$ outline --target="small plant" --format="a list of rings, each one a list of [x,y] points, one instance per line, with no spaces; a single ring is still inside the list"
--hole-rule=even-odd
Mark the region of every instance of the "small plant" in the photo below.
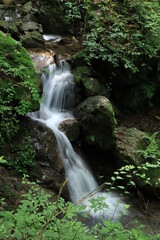
[[[45,239],[52,240],[68,240],[72,239],[81,240],[92,240],[96,239],[111,240],[126,240],[130,239],[137,240],[141,239],[148,240],[152,239],[157,240],[159,239],[159,235],[152,235],[144,234],[142,227],[137,227],[139,228],[129,230],[125,229],[121,223],[117,221],[115,223],[110,220],[105,220],[102,225],[100,222],[90,229],[79,221],[77,213],[81,214],[79,213],[85,207],[77,206],[69,202],[67,203],[60,197],[54,202],[50,201],[51,195],[47,193],[45,193],[43,189],[40,189],[36,183],[28,181],[24,178],[23,183],[28,185],[30,189],[27,194],[23,195],[23,199],[20,204],[16,211],[0,211],[0,240],[20,240],[24,239],[31,240],[41,240]],[[102,208],[100,199],[97,202],[92,200],[92,207],[95,212]],[[1,203],[4,203],[5,199],[2,199]]]

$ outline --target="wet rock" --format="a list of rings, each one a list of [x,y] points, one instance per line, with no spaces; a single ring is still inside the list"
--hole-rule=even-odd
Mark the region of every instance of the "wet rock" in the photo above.
[[[55,63],[54,62],[53,56],[55,56],[55,53],[53,52],[43,52],[38,49],[37,51],[28,50],[28,52],[31,58],[34,65],[35,70],[38,71],[42,70],[47,67],[51,64]]]
[[[22,23],[21,27],[20,28],[23,32],[32,31],[37,31],[41,33],[43,33],[43,30],[41,24],[39,24],[35,22],[29,21],[31,22],[26,22]]]
[[[116,129],[116,146],[115,155],[117,166],[119,167],[123,165],[131,165],[135,166],[135,171],[139,174],[143,176],[141,177],[136,174],[135,173],[133,179],[138,187],[145,191],[151,192],[157,196],[160,196],[160,184],[158,184],[159,180],[158,179],[160,175],[160,167],[153,168],[148,167],[148,170],[144,168],[143,167],[145,163],[149,161],[149,163],[155,163],[155,159],[152,159],[148,160],[144,158],[143,157],[138,151],[143,149],[147,146],[146,133],[134,128],[132,128],[120,127]],[[147,178],[151,178],[148,182]]]
[[[28,130],[31,137],[31,143],[35,150],[36,154],[35,159],[34,168],[32,172],[30,172],[30,175],[36,179],[40,179],[42,186],[51,189],[55,192],[58,193],[62,185],[65,180],[65,175],[63,166],[58,152],[57,143],[55,136],[52,130],[38,121],[34,121],[30,119],[28,119]],[[64,188],[63,191],[62,196],[66,198],[68,198],[68,192],[66,188]]]
[[[42,47],[44,46],[44,42],[43,35],[37,31],[33,31],[31,32],[27,32],[23,35],[21,37],[22,43],[24,47],[29,48],[37,48]]]
[[[84,140],[87,144],[91,145],[100,150],[106,151],[110,149],[112,147],[114,140],[114,126],[115,128],[114,114],[112,106],[109,100],[106,98],[102,96],[93,96],[95,97],[90,97],[83,101],[82,103],[77,106],[74,112],[80,124],[80,125],[82,132],[82,136]]]
[[[70,118],[66,119],[59,124],[59,130],[65,133],[65,134],[68,138],[70,141],[74,141],[77,140],[78,136],[79,136],[80,132],[79,124],[77,120],[73,118]]]

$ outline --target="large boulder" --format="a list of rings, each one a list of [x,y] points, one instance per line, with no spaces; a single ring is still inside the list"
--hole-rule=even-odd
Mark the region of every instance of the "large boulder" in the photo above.
[[[31,137],[31,144],[35,150],[35,158],[34,167],[30,174],[34,179],[39,179],[41,182],[42,186],[51,189],[55,192],[58,193],[60,190],[64,181],[65,181],[65,175],[63,166],[58,150],[56,138],[52,130],[43,124],[38,121],[34,121],[30,119],[28,119],[28,128],[29,134]],[[66,198],[68,195],[66,188],[63,191],[62,196]]]
[[[9,32],[13,38],[14,37],[15,39],[19,39],[19,28],[21,24],[21,21],[19,20],[14,21],[10,22],[3,20],[1,20],[0,23],[0,30],[6,33]]]
[[[40,31],[38,32],[43,33],[43,30],[41,24],[35,23],[37,22],[30,21],[28,22],[23,22],[20,28],[23,32],[32,31]]]
[[[39,32],[37,31],[33,31],[31,32],[27,32],[23,35],[21,36],[21,40],[24,47],[29,48],[38,48],[43,47],[44,43],[43,35]]]
[[[158,168],[158,158],[156,162],[155,159],[151,157],[150,159],[144,158],[143,154],[140,153],[144,150],[145,150],[148,145],[148,142],[146,133],[134,128],[133,128],[120,127],[116,129],[116,147],[115,152],[114,150],[117,166],[120,167],[126,165],[133,165],[134,167],[132,174],[132,179],[128,179],[134,181],[138,187],[145,191],[147,191],[155,194],[156,196],[160,196],[160,185],[159,181],[160,171],[160,165]]]
[[[91,77],[89,78],[83,78],[82,81],[83,88],[85,97],[95,96],[97,95],[101,95],[107,97],[109,96],[107,89],[104,85],[100,83],[97,79]]]
[[[84,140],[87,144],[92,145],[96,148],[101,150],[106,151],[112,147],[114,139],[114,131],[115,123],[114,114],[112,106],[110,102],[106,97],[102,96],[93,96],[95,97],[90,97],[85,100],[80,104],[77,106],[74,112],[80,124],[82,132],[82,135]]]

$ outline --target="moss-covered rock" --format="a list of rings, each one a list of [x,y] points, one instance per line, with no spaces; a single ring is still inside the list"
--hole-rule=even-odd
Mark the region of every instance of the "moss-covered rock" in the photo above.
[[[78,66],[80,67],[76,67],[73,71],[74,78],[75,82],[75,83],[79,84],[78,83],[82,82],[83,79],[87,77],[91,77],[92,75],[92,73],[89,67],[87,66]]]
[[[107,89],[104,85],[100,83],[97,79],[93,78],[83,78],[82,81],[83,86],[84,90],[84,94],[86,98],[87,97],[98,95],[101,95],[107,97],[109,96]]]
[[[22,34],[21,40],[24,47],[29,48],[37,48],[42,47],[44,46],[44,42],[43,35],[38,31],[33,31],[31,32],[26,32],[23,36]]]
[[[38,82],[37,77],[31,60],[27,52],[20,43],[16,41],[9,36],[4,34],[5,33],[0,32],[0,60],[1,64],[0,75],[0,103],[1,107],[0,114],[1,118],[0,125],[0,140],[1,144],[0,148],[5,152],[3,148],[4,147],[3,143],[12,139],[14,135],[18,130],[18,122],[20,117],[24,115],[28,112],[33,111],[39,109],[39,105]]]
[[[85,52],[86,51],[82,50],[72,56],[71,59],[71,64],[73,67],[82,66],[86,64],[85,59]]]
[[[19,39],[19,26],[21,25],[21,21],[19,20],[13,21],[15,22],[9,22],[4,20],[2,21],[1,19],[0,24],[0,30],[6,33],[7,33],[7,32],[11,34],[11,37],[12,35],[15,39]]]
[[[118,167],[126,165],[133,165],[134,167],[134,171],[132,179],[129,179],[129,181],[132,180],[136,183],[137,187],[141,188],[142,190],[147,191],[153,193],[157,196],[159,197],[160,195],[160,183],[159,179],[160,173],[160,166],[154,167],[154,164],[158,163],[158,158],[156,163],[155,159],[149,158],[151,159],[145,159],[141,153],[140,155],[140,151],[145,149],[148,143],[147,142],[146,133],[134,128],[133,128],[120,127],[116,129],[116,150],[114,151],[116,160],[116,163]],[[153,149],[150,151],[154,151]],[[149,164],[151,164],[150,166],[149,168]],[[152,166],[153,163],[153,167]]]
[[[111,104],[109,100],[106,98],[102,96],[93,96],[95,97],[90,97],[88,98],[75,108],[75,115],[78,119],[80,123],[83,138],[86,143],[93,146],[98,149],[106,151],[112,147],[114,140],[114,132],[115,122],[113,109]]]

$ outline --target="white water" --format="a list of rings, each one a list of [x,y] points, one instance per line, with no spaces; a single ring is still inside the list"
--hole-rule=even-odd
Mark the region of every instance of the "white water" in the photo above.
[[[30,117],[43,123],[53,130],[57,140],[59,149],[64,166],[65,170],[66,177],[68,180],[68,187],[71,200],[75,203],[77,202],[98,188],[98,185],[91,172],[88,167],[83,160],[74,150],[71,144],[65,134],[58,129],[58,124],[67,118],[73,117],[71,110],[73,109],[74,105],[74,80],[69,67],[68,63],[61,61],[58,67],[54,64],[49,66],[49,74],[42,77],[43,83],[43,102],[38,113],[33,113],[29,114]],[[111,194],[104,192],[100,192],[95,194],[89,198],[83,200],[83,204],[87,205],[87,210],[92,216],[96,217],[110,218],[116,220],[124,209],[123,203],[119,203],[120,199],[116,194]],[[89,200],[97,197],[102,197],[105,199],[105,203],[110,207],[99,210],[96,214],[91,209]]]
[[[55,42],[56,41],[60,41],[61,40],[61,36],[57,35],[49,34],[44,34],[43,37],[45,41],[54,41]]]

